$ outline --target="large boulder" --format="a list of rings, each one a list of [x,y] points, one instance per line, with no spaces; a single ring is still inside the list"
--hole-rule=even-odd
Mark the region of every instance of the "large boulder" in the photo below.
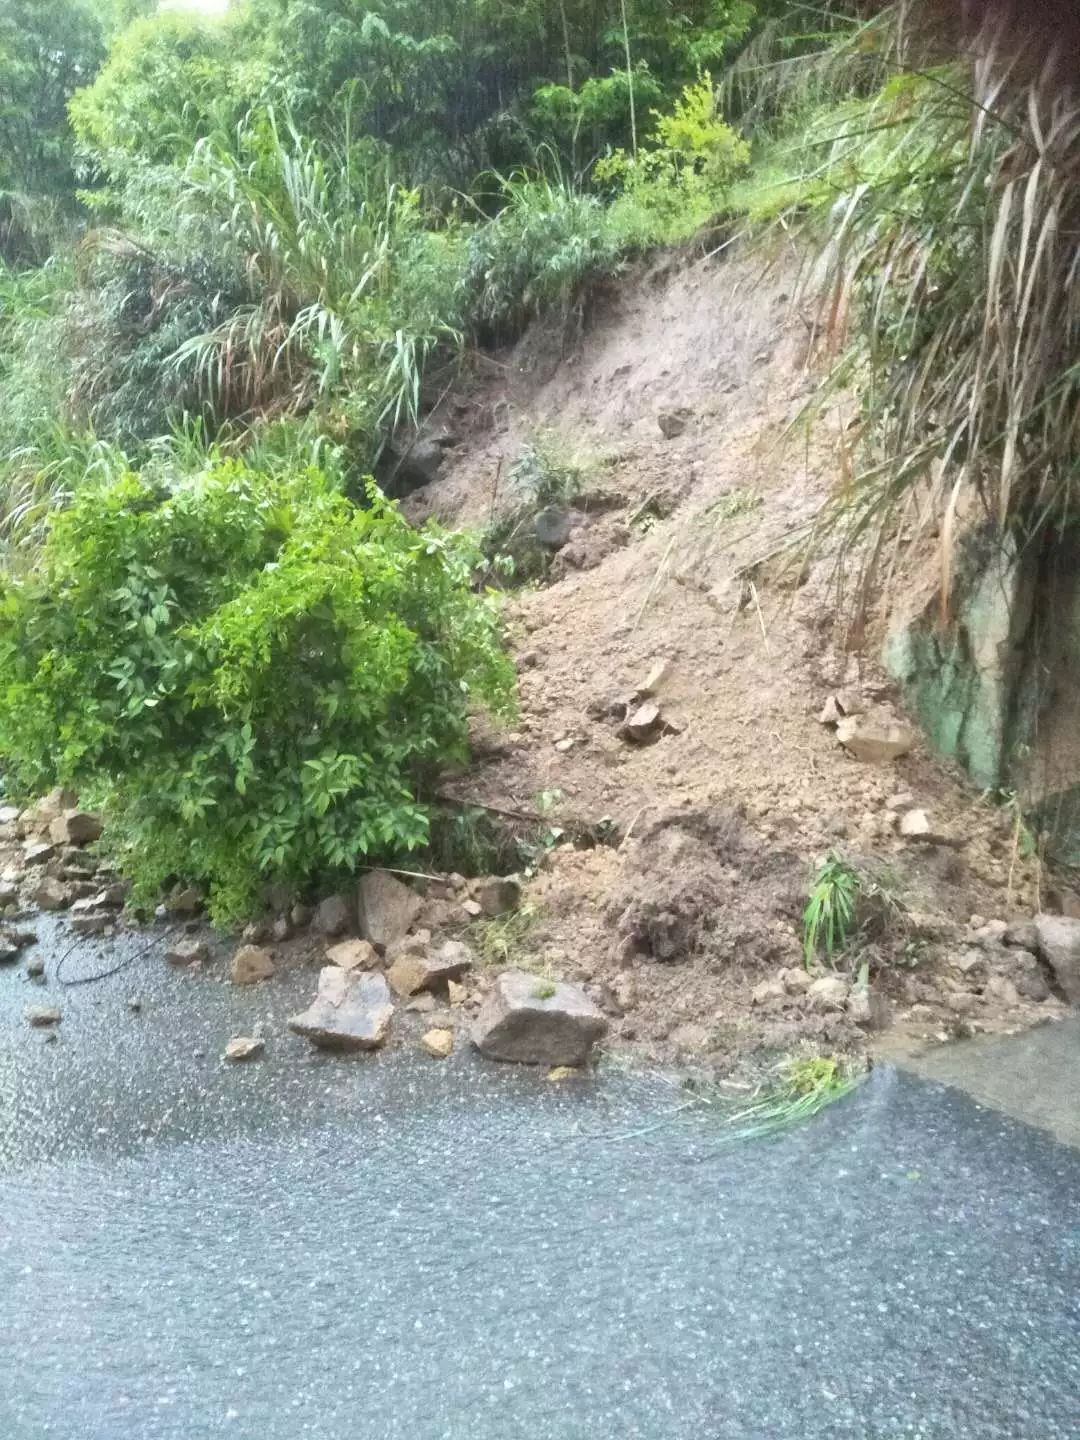
[[[1059,986],[1071,1005],[1080,1005],[1080,920],[1063,916],[1039,914],[1034,921],[1038,952],[1051,968]]]
[[[405,937],[416,920],[422,907],[422,901],[416,893],[387,871],[377,870],[363,875],[359,887],[360,932],[371,944],[384,951]]]
[[[393,1012],[391,996],[385,977],[376,972],[350,972],[335,966],[326,966],[320,972],[317,998],[308,1009],[288,1020],[289,1028],[320,1048],[342,1051],[365,1051],[380,1048],[386,1041]]]
[[[593,1045],[605,1034],[609,1022],[584,992],[571,985],[551,982],[521,971],[506,971],[497,978],[485,1000],[472,1031],[473,1044],[489,1059],[550,1066],[581,1066],[588,1060]]]

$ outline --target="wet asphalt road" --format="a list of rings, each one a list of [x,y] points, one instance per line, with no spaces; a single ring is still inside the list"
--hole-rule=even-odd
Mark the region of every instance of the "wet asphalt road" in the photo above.
[[[313,971],[240,992],[212,977],[176,975],[151,955],[99,984],[62,991],[29,985],[17,969],[0,972],[0,1436],[5,1440],[360,1440],[827,1440],[1075,1439],[1080,1433],[1080,1153],[931,1082],[880,1069],[855,1096],[784,1139],[727,1147],[712,1116],[677,1111],[680,1095],[660,1079],[611,1073],[585,1084],[553,1085],[533,1073],[483,1065],[464,1052],[443,1066],[403,1051],[355,1061],[320,1057],[283,1032],[283,1020],[313,988]],[[218,1058],[226,1038],[263,1022],[270,1040],[264,1061],[227,1069]],[[55,1045],[22,1023],[25,1005],[59,1000],[64,1016]],[[137,1016],[124,1003],[133,992],[145,1002]],[[97,962],[78,954],[72,976]]]

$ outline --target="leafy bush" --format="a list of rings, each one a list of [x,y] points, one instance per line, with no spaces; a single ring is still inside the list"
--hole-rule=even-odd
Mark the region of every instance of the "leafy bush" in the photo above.
[[[222,922],[243,915],[269,880],[296,883],[353,869],[359,860],[391,857],[424,844],[429,830],[424,787],[443,763],[464,754],[469,701],[508,707],[513,677],[499,646],[494,602],[469,590],[475,555],[467,541],[431,529],[415,532],[373,488],[367,508],[355,508],[316,470],[280,479],[219,458],[199,476],[172,490],[131,473],[103,486],[86,485],[52,521],[35,571],[4,582],[0,597],[0,747],[13,782],[28,791],[66,782],[101,799],[143,902],[173,876],[209,884],[213,916]]]

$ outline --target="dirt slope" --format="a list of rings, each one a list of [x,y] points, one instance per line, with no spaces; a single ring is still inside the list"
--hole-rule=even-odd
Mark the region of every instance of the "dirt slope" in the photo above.
[[[837,441],[847,416],[830,414],[810,434],[796,421],[816,381],[807,357],[814,318],[786,263],[715,258],[668,262],[619,285],[580,336],[537,328],[443,413],[457,443],[437,480],[406,502],[410,514],[481,526],[508,501],[507,475],[524,442],[540,428],[589,462],[587,493],[546,585],[514,595],[511,611],[521,675],[521,718],[514,732],[477,734],[477,765],[455,783],[458,795],[529,812],[542,802],[558,817],[595,827],[609,816],[619,843],[586,850],[560,846],[528,888],[533,924],[518,927],[508,958],[587,982],[614,1017],[617,1036],[660,1053],[717,1059],[759,1043],[861,1045],[864,1034],[849,1011],[806,998],[796,974],[753,1001],[754,987],[801,963],[799,922],[815,862],[834,847],[876,876],[903,907],[853,964],[869,961],[874,994],[889,999],[891,1043],[1031,1022],[1061,1009],[1027,952],[966,944],[971,927],[1032,908],[1035,879],[1013,846],[1011,822],[919,747],[884,766],[856,761],[817,718],[829,694],[844,686],[870,706],[898,704],[873,658],[837,649],[833,562],[825,555],[803,569],[772,557],[786,533],[810,520],[837,474]],[[626,703],[660,661],[668,666],[658,696],[663,722],[653,743],[633,744],[620,733]],[[898,814],[924,807],[938,841],[903,839],[897,832]]]

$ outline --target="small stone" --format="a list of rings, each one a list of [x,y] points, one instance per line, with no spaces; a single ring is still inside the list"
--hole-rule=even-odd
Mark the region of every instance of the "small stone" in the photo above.
[[[323,899],[315,909],[314,923],[317,930],[325,936],[339,936],[351,927],[353,914],[351,905],[342,894],[334,894]]]
[[[839,1010],[845,1007],[850,989],[849,983],[840,976],[827,975],[813,981],[806,993],[812,1004],[817,1008]]]
[[[273,976],[275,972],[275,965],[269,952],[261,947],[246,944],[238,950],[233,957],[230,967],[230,979],[234,985],[249,985],[258,983]]]
[[[69,887],[58,880],[46,877],[36,888],[33,893],[33,901],[40,910],[48,912],[56,912],[68,908],[72,902],[72,893]]]
[[[454,1035],[452,1030],[447,1029],[433,1028],[426,1032],[421,1038],[420,1044],[431,1057],[439,1059],[446,1059],[452,1054],[454,1046]]]
[[[779,972],[779,978],[783,983],[786,993],[793,995],[802,995],[807,993],[818,977],[813,973],[802,967],[790,967]]]
[[[238,1036],[228,1040],[225,1048],[223,1058],[231,1062],[239,1062],[248,1060],[261,1055],[265,1047],[265,1040],[260,1037]]]
[[[654,736],[660,724],[660,709],[655,701],[646,700],[630,713],[622,729],[622,734],[632,742],[639,743],[646,741]]]
[[[950,968],[965,976],[972,977],[980,968],[985,966],[985,959],[978,949],[966,948],[949,956],[948,961]]]
[[[644,683],[639,689],[638,694],[643,699],[656,695],[663,688],[671,673],[671,662],[667,659],[661,659],[653,664]]]
[[[26,1012],[26,1019],[29,1025],[34,1028],[44,1028],[53,1026],[61,1022],[61,1013],[59,1009],[54,1007],[35,1006],[29,1008]]]
[[[998,920],[990,920],[967,937],[971,943],[985,949],[995,949],[1003,943],[1007,927],[1004,921]]]
[[[518,909],[522,896],[522,889],[520,883],[510,877],[489,879],[479,883],[476,889],[476,899],[483,914],[490,918],[498,918]]]
[[[554,749],[560,753],[566,753],[574,747],[575,741],[573,737],[565,737],[554,743]]]
[[[472,954],[466,946],[456,941],[447,941],[436,954],[407,952],[397,956],[387,973],[388,983],[395,992],[404,997],[424,991],[444,987],[450,980],[459,981],[461,977],[473,964]]]
[[[467,992],[466,986],[450,978],[447,983],[448,1000],[451,1007],[457,1007],[463,1004],[466,998]]]
[[[925,838],[931,834],[931,826],[925,810],[919,809],[913,809],[901,814],[898,824],[898,830],[901,835],[907,838]]]
[[[909,791],[903,791],[895,794],[886,801],[886,809],[898,813],[915,808],[915,796]]]
[[[915,743],[915,733],[910,727],[892,718],[871,713],[864,715],[848,715],[841,718],[836,731],[837,739],[857,759],[865,763],[884,764],[901,757],[912,749]]]
[[[350,939],[328,947],[326,951],[326,958],[329,963],[346,970],[372,969],[377,962],[377,954],[371,943],[365,940]]]
[[[320,1048],[345,1051],[373,1050],[385,1044],[393,1014],[390,992],[384,977],[376,972],[349,972],[335,966],[327,966],[320,972],[318,996],[309,1009],[288,1019],[289,1028]]]
[[[242,929],[241,938],[245,943],[253,945],[260,945],[269,940],[271,933],[270,924],[265,920],[251,921]]]
[[[582,1068],[568,1065],[553,1066],[547,1073],[546,1078],[549,1082],[558,1083],[583,1078],[585,1073]]]
[[[183,967],[207,963],[210,959],[210,950],[208,944],[202,940],[180,940],[171,944],[165,952],[165,958],[168,963],[176,967]]]
[[[289,917],[295,930],[305,929],[311,923],[313,912],[309,906],[298,903],[292,906]]]
[[[431,1013],[436,1009],[437,1003],[435,996],[429,992],[422,992],[410,1001],[405,1008],[410,1012],[417,1013]]]
[[[45,975],[45,960],[39,956],[33,956],[26,963],[25,972],[29,978],[36,979]]]
[[[417,894],[393,875],[384,870],[376,870],[362,876],[359,886],[359,917],[361,935],[378,949],[384,950],[405,937],[415,922],[422,907],[422,900]]]
[[[837,726],[843,717],[843,713],[839,706],[835,695],[830,695],[826,700],[823,707],[818,716],[819,723],[824,726]]]
[[[278,943],[283,943],[289,940],[293,933],[290,919],[286,916],[279,916],[273,922],[271,929],[271,938]]]
[[[481,905],[470,897],[462,901],[461,908],[469,918],[478,918],[484,913]]]
[[[143,1003],[140,997],[136,996],[129,996],[126,1001],[127,1008],[133,1013],[140,1013],[143,1007]]]
[[[784,982],[780,978],[766,979],[753,988],[751,999],[754,1005],[766,1005],[772,1002],[786,998],[787,992]]]
[[[684,433],[693,413],[689,408],[681,406],[657,412],[657,424],[664,438],[669,439],[676,438]]]
[[[606,1032],[609,1024],[600,1010],[582,990],[567,984],[549,982],[522,971],[508,971],[499,975],[487,995],[473,1029],[472,1041],[486,1058],[529,1064],[581,1066],[587,1062],[593,1046]]]
[[[1080,920],[1069,917],[1040,914],[1034,920],[1038,952],[1049,965],[1063,993],[1071,1005],[1080,1005]]]

